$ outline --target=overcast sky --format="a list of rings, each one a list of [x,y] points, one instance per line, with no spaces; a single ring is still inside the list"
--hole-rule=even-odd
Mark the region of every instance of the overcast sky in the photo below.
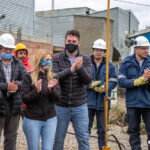
[[[150,4],[150,0],[122,0],[124,1],[138,3],[142,4],[149,5],[149,6],[145,6],[132,4],[119,2],[120,1],[110,0],[110,7],[120,7],[124,9],[131,9],[139,21],[140,23],[139,28],[140,30],[145,28],[146,26],[150,26]],[[55,0],[55,9],[71,8],[74,7],[88,7],[98,11],[107,9],[107,0]],[[51,0],[35,0],[35,9],[36,11],[49,10],[51,9]]]

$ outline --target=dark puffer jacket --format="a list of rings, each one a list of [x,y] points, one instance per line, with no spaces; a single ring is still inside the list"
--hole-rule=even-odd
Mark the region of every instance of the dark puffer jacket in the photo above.
[[[82,56],[83,58],[83,64],[81,68],[73,73],[70,70],[71,64],[67,57],[66,53],[65,51],[58,54],[54,55],[53,62],[53,72],[57,74],[59,78],[59,80],[61,91],[61,99],[56,104],[65,107],[74,107],[79,106],[85,103],[86,103],[86,85],[89,84],[92,79],[92,66],[90,57],[83,55],[79,54],[79,51],[77,55],[78,56]]]
[[[35,85],[32,84],[32,80],[30,74],[31,73],[27,73],[23,81],[21,88],[21,96],[24,104],[26,104],[26,108],[24,111],[24,116],[30,119],[37,120],[46,121],[46,120],[55,116],[56,116],[55,108],[54,105],[55,101],[57,101],[60,97],[60,88],[58,83],[54,88],[53,87],[51,92],[49,91],[47,85],[48,87],[48,82],[47,77],[45,73],[40,72],[39,75],[38,79],[42,79],[42,89],[40,93],[38,93],[36,88]]]
[[[21,108],[22,102],[20,95],[20,87],[22,83],[22,81],[26,73],[26,70],[22,62],[18,59],[14,57],[12,58],[13,60],[11,66],[11,81],[13,80],[18,81],[18,86],[19,88],[17,92],[12,94],[8,93],[7,91],[8,85],[7,83],[5,74],[2,63],[2,61],[0,58],[0,92],[0,114],[5,116],[6,112],[8,106],[10,111],[12,114],[19,114],[21,112]]]

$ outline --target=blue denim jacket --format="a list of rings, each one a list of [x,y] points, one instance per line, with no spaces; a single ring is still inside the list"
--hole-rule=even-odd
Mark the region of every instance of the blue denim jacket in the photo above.
[[[98,110],[104,110],[104,99],[105,93],[99,94],[101,93],[96,92],[92,89],[89,88],[89,87],[91,83],[87,86],[87,100],[88,108],[92,108]],[[106,79],[106,58],[103,58],[103,60],[97,71],[96,66],[97,65],[95,65],[93,56],[91,56],[92,61],[93,73],[93,81],[99,80],[102,81],[100,85],[99,86],[103,85],[104,83],[105,85]],[[115,88],[117,84],[117,79],[116,70],[114,66],[110,61],[109,64],[109,88],[108,86],[109,93],[109,97],[111,94],[111,90]],[[110,108],[110,101],[109,103],[109,110]]]
[[[133,83],[135,79],[136,79],[142,76],[144,72],[144,69],[149,68],[150,70],[150,56],[144,59],[144,61],[141,67],[141,69],[138,62],[135,57],[135,55],[131,55],[131,56],[126,57],[122,62],[121,66],[119,70],[118,82],[121,87],[126,88],[126,105],[127,107],[144,108],[150,108],[150,93],[147,88],[146,85],[143,85],[138,87],[134,87]]]

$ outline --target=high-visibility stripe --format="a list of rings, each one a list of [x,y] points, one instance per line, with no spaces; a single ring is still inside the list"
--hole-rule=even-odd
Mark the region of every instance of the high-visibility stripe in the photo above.
[[[123,75],[119,75],[118,77],[119,79],[122,78],[127,78],[127,77]]]
[[[117,82],[117,78],[109,78],[109,81]]]

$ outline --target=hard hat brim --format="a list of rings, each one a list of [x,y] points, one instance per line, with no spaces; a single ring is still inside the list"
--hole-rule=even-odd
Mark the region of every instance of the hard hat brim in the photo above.
[[[150,47],[150,44],[144,44],[146,45],[142,44],[144,45],[137,45],[133,46],[136,48],[137,47],[146,47],[144,46]]]
[[[93,46],[92,48],[93,48],[96,49],[94,48],[105,50],[106,52],[106,49],[102,47]]]
[[[5,45],[1,44],[3,47],[15,49],[17,47],[15,46],[9,45]]]

